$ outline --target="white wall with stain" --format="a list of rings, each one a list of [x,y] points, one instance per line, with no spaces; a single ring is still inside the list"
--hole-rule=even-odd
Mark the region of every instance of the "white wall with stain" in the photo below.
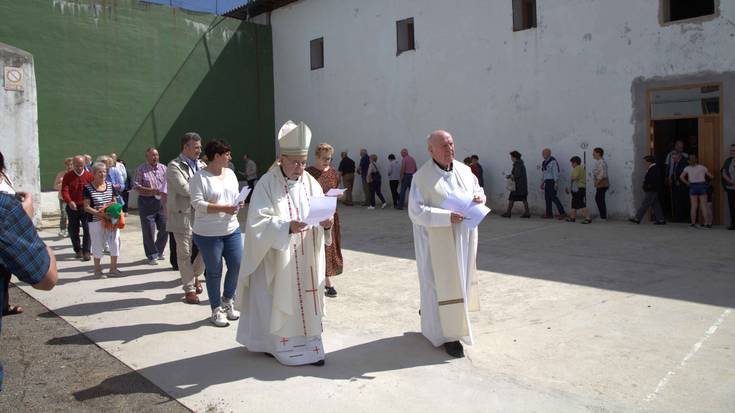
[[[634,209],[634,194],[640,185],[634,171],[641,155],[634,126],[636,113],[646,107],[633,107],[632,86],[635,79],[725,72],[735,67],[735,1],[720,1],[717,16],[695,23],[659,24],[659,1],[562,0],[538,3],[538,28],[513,33],[511,1],[464,0],[458,3],[439,0],[302,0],[272,12],[276,125],[288,119],[303,120],[312,127],[315,143],[326,141],[356,157],[361,146],[378,155],[384,168],[387,155],[406,147],[421,161],[427,160],[425,136],[439,127],[454,133],[459,160],[476,152],[485,168],[486,190],[495,208],[505,205],[506,193],[502,172],[510,169],[509,151],[518,149],[523,155],[529,175],[529,201],[537,212],[543,208],[543,193],[539,190],[541,149],[548,146],[560,161],[566,185],[570,156],[586,153],[590,170],[592,147],[601,146],[606,150],[612,185],[607,198],[611,214],[624,217]],[[396,20],[414,17],[416,49],[396,56]],[[309,40],[324,36],[325,68],[310,71]],[[733,130],[724,129],[726,146],[733,141]],[[595,205],[591,188],[587,204]]]

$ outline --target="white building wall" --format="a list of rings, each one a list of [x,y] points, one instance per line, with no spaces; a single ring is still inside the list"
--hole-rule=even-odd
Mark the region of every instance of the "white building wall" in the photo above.
[[[568,176],[570,156],[583,154],[582,146],[587,147],[588,162],[595,145],[605,148],[612,182],[607,203],[612,215],[625,216],[634,208],[634,194],[639,188],[639,147],[645,147],[635,133],[635,113],[646,107],[634,108],[632,86],[635,79],[722,72],[735,69],[735,0],[719,1],[719,16],[702,22],[663,25],[659,24],[659,0],[562,0],[538,2],[538,28],[513,33],[511,0],[368,0],[303,0],[272,12],[276,127],[288,119],[303,120],[312,127],[315,142],[331,142],[338,152],[347,149],[356,161],[361,146],[379,155],[384,170],[387,155],[406,147],[421,162],[427,159],[425,136],[440,127],[454,134],[458,159],[477,153],[485,170],[486,191],[495,207],[503,206],[507,197],[502,172],[511,169],[510,150],[522,152],[529,175],[529,200],[536,211],[543,209],[543,193],[539,190],[541,149],[548,146],[560,161],[565,180]],[[396,20],[414,17],[416,49],[396,56]],[[324,36],[325,68],[310,71],[309,40]],[[725,127],[725,144],[733,142],[732,131]],[[588,202],[594,205],[592,193],[588,194]]]
[[[24,51],[5,44],[0,43],[0,76],[4,77],[0,81],[0,150],[3,154],[6,168],[6,174],[12,179],[16,192],[27,192],[32,195],[35,212],[34,224],[39,227],[41,223],[41,203],[39,157],[37,117],[37,100],[34,64],[32,55]],[[22,73],[22,90],[6,90],[4,75],[5,67],[20,68]]]

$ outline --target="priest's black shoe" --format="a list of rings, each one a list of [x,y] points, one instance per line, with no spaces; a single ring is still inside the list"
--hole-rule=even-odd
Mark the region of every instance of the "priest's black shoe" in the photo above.
[[[444,347],[446,352],[451,356],[456,358],[460,358],[464,357],[464,353],[462,344],[458,341],[444,343]]]

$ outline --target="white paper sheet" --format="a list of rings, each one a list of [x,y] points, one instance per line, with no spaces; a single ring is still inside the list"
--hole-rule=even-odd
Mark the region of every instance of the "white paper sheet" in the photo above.
[[[468,227],[471,230],[475,229],[480,223],[491,210],[484,204],[473,202],[474,195],[463,191],[459,191],[447,194],[447,198],[442,205],[442,208],[453,212],[462,214],[465,218],[463,221]]]
[[[319,223],[332,217],[336,211],[337,199],[336,197],[311,197],[309,200],[309,215],[303,220],[307,224],[317,226]]]
[[[335,188],[331,188],[325,195],[325,196],[330,197],[339,197],[343,195],[345,193],[346,189]]]
[[[235,204],[235,205],[239,205],[239,203],[244,202],[244,201],[247,197],[251,191],[251,187],[245,186],[241,189],[240,193],[236,199]]]
[[[464,217],[463,223],[471,230],[475,229],[482,221],[485,217],[491,210],[485,204],[473,202],[465,212],[463,213]]]

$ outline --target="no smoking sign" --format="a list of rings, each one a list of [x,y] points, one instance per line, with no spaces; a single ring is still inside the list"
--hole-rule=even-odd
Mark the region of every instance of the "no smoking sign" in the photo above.
[[[4,86],[5,90],[18,91],[23,91],[23,73],[21,68],[9,67],[4,67]]]

